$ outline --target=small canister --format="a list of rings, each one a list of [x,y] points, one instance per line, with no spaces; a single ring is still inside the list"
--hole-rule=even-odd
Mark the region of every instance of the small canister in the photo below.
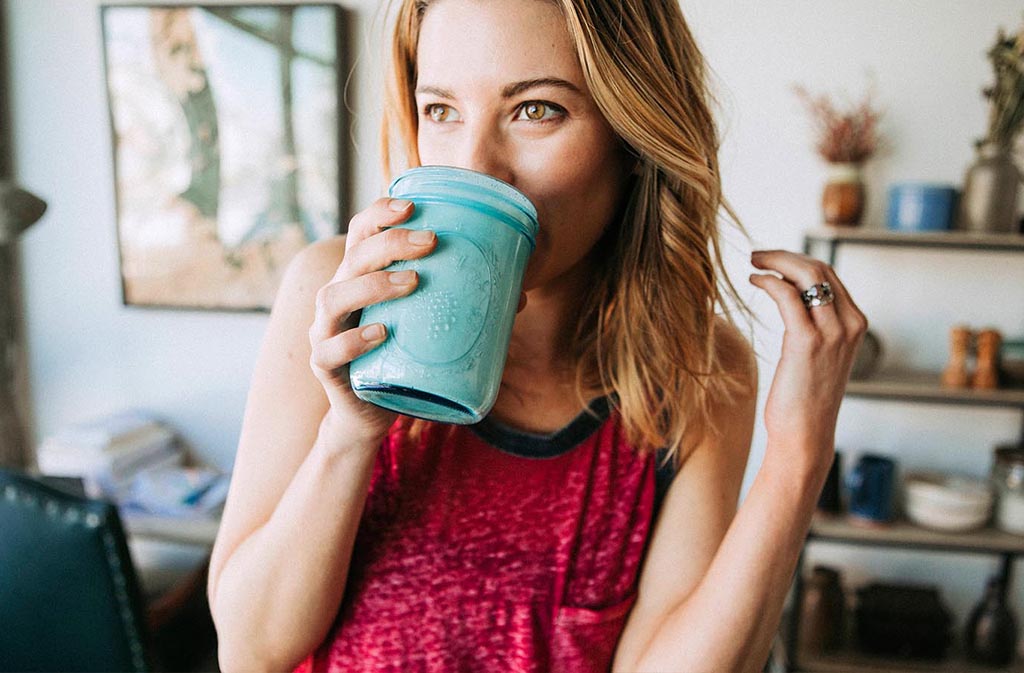
[[[950,185],[908,182],[895,184],[889,188],[889,199],[887,217],[887,225],[890,230],[915,232],[942,231],[951,229],[957,204],[958,194],[956,188]]]
[[[390,183],[389,196],[411,200],[416,212],[400,227],[435,231],[438,247],[425,258],[395,262],[387,270],[414,269],[419,275],[419,286],[409,295],[365,308],[359,325],[382,322],[389,332],[385,343],[350,363],[350,381],[356,395],[363,400],[406,415],[449,423],[470,424],[481,421],[495,403],[503,371],[526,264],[535,246],[538,225],[536,209],[525,195],[501,180],[474,171],[444,166],[427,166],[408,170]]]
[[[994,451],[992,474],[992,479],[998,494],[995,521],[998,528],[1011,533],[1024,534],[1024,446],[1005,445],[997,447]]]
[[[848,508],[851,520],[856,523],[875,525],[884,525],[891,522],[895,515],[895,499],[897,463],[893,459],[880,455],[864,453],[846,476],[846,483],[848,490]]]

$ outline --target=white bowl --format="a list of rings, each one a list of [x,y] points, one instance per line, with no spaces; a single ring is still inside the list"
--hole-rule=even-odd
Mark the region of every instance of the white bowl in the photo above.
[[[988,481],[960,475],[933,473],[912,473],[906,477],[904,487],[905,493],[909,496],[938,506],[959,507],[976,507],[991,506],[994,496],[992,488]]]
[[[904,484],[905,510],[908,517],[917,524],[938,530],[963,532],[981,527],[987,522],[992,512],[994,500],[992,489],[988,482],[970,477],[932,473],[919,473],[907,476]]]

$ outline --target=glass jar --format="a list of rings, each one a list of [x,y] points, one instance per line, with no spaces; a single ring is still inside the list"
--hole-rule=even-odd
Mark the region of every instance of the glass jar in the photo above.
[[[350,363],[350,381],[356,395],[362,400],[409,416],[464,425],[479,422],[491,410],[498,393],[527,261],[535,246],[538,225],[536,209],[525,195],[501,180],[474,171],[442,166],[426,166],[408,170],[390,183],[389,196],[411,200],[416,212],[400,227],[435,231],[438,247],[425,258],[395,262],[387,270],[414,269],[419,275],[419,286],[409,295],[365,308],[359,325],[381,322],[387,327],[388,337],[382,345]]]
[[[1011,533],[1024,534],[1024,446],[1005,445],[995,448],[992,472],[992,480],[997,490],[998,498],[995,521],[998,528]]]

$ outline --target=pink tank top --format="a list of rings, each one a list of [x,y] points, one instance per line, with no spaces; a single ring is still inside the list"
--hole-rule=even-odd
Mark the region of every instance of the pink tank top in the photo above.
[[[672,472],[657,468],[654,455],[640,456],[625,440],[619,417],[602,398],[562,430],[547,436],[523,434],[488,420],[471,427],[430,424],[416,443],[408,439],[401,420],[393,427],[378,457],[353,555],[346,592],[337,617],[324,643],[297,667],[296,671],[401,673],[483,671],[522,673],[607,671],[637,589],[638,576],[657,505]]]

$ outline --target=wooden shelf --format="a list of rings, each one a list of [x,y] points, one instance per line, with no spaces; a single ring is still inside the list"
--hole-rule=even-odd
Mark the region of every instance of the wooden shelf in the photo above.
[[[970,250],[1002,252],[1024,252],[1024,234],[1011,233],[1007,234],[987,234],[955,231],[945,232],[897,232],[884,229],[826,227],[811,230],[806,233],[808,243],[844,244]]]
[[[817,542],[880,548],[896,548],[940,552],[998,554],[1002,556],[1002,578],[1008,577],[1016,556],[1024,555],[1024,536],[1004,532],[991,527],[967,533],[951,533],[930,530],[903,520],[884,526],[869,527],[856,524],[844,516],[830,516],[818,513],[813,520],[804,546]],[[883,229],[823,226],[806,232],[803,251],[835,265],[840,247],[851,245],[1012,254],[1024,252],[1024,233],[986,234],[967,232],[900,232]],[[828,655],[813,655],[795,650],[797,639],[792,614],[783,618],[773,662],[788,670],[827,673],[875,673],[879,671],[993,673],[1024,673],[1024,663],[1018,659],[1006,667],[994,668],[968,663],[957,647],[963,647],[957,640],[945,662],[922,662],[871,656],[850,650]],[[1024,411],[1024,387],[991,390],[951,389],[942,387],[940,372],[900,371],[882,372],[870,379],[849,381],[846,390],[846,397],[916,403],[1017,408]],[[799,607],[803,583],[798,581],[795,586],[794,604]],[[802,553],[796,571],[801,579],[805,557]]]
[[[826,656],[821,655],[815,656],[803,654],[798,658],[798,671],[829,673],[877,673],[881,671],[897,672],[976,673],[1024,673],[1024,665],[1019,661],[1015,661],[1005,667],[989,667],[968,662],[961,656],[953,655],[943,662],[911,661],[883,658],[854,652],[844,652]]]
[[[869,379],[849,381],[845,393],[849,397],[917,402],[987,406],[1024,407],[1024,388],[1004,388],[992,390],[954,389],[941,387],[939,372],[884,372]]]
[[[956,551],[976,553],[995,553],[1024,554],[1024,537],[992,528],[963,533],[952,533],[930,530],[905,521],[897,521],[885,526],[869,527],[855,524],[843,516],[830,516],[819,513],[814,515],[807,539],[861,545],[929,549],[939,551]]]

